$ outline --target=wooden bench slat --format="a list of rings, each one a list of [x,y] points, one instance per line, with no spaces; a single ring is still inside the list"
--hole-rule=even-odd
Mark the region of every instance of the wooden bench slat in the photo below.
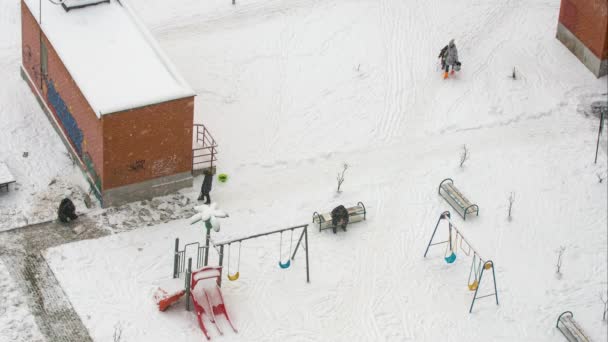
[[[477,205],[473,203],[467,198],[458,190],[454,184],[452,179],[446,177],[440,184],[438,193],[466,220],[467,214],[477,213],[477,216],[479,213],[479,209]]]
[[[442,186],[446,192],[450,195],[454,195],[454,196],[450,196],[456,201],[460,203],[457,203],[463,207],[463,209],[470,206],[471,205],[470,201],[455,188],[451,183],[447,183]],[[458,198],[454,198],[455,195]]]
[[[583,342],[589,342],[590,340],[588,336],[586,336],[582,329],[571,316],[565,316],[560,319],[560,321],[569,334],[578,341]]]

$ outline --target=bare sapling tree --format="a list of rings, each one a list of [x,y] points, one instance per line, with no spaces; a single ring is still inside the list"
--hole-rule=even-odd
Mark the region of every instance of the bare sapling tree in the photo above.
[[[338,185],[337,188],[337,193],[340,193],[341,191],[341,186],[344,181],[344,177],[345,173],[349,166],[347,163],[344,163],[343,165],[343,169],[341,173],[338,173],[337,178]]]
[[[459,163],[460,168],[462,168],[464,164],[469,158],[469,152],[466,146],[467,145],[463,145],[463,149],[460,158],[460,165]]]
[[[559,250],[558,251],[558,257],[556,267],[556,276],[559,278],[557,279],[561,278],[562,274],[561,272],[562,260],[563,254],[566,248],[564,246],[560,246]]]
[[[511,221],[512,219],[512,207],[515,200],[514,196],[514,192],[511,192],[509,197],[508,200],[509,204],[508,205],[508,220]]]
[[[114,329],[113,338],[113,342],[121,342],[122,336],[122,326],[121,322],[119,322],[115,324]]]
[[[603,310],[603,312],[602,321],[606,322],[607,321],[608,309],[608,295],[605,297],[603,293],[600,293],[600,299],[604,305]]]
[[[598,173],[596,175],[598,179],[598,182],[601,183],[603,182],[604,178],[604,176],[602,174]]]

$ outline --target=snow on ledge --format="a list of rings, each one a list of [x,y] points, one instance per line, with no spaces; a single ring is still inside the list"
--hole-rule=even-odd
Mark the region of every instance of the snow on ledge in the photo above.
[[[103,115],[191,96],[196,94],[180,75],[125,0],[120,1],[112,0],[108,3],[85,7],[67,12],[62,7],[47,0],[24,0],[29,9],[36,19],[42,22],[42,29],[78,86],[98,117]],[[43,13],[40,17],[40,6]]]

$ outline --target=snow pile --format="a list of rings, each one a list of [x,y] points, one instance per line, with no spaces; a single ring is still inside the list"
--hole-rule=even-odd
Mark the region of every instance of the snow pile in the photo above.
[[[0,260],[0,342],[41,342],[45,341],[41,334],[27,305],[24,301],[24,296],[19,292],[21,291],[13,281],[4,263]]]

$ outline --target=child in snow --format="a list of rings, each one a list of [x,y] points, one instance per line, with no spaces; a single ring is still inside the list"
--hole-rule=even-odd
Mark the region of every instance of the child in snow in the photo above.
[[[448,78],[448,74],[451,65],[452,67],[451,75],[455,70],[459,70],[460,64],[458,60],[458,52],[453,39],[451,39],[447,45],[440,51],[439,58],[441,58],[442,69],[444,70],[444,79]]]
[[[203,204],[210,204],[211,200],[210,199],[210,193],[212,186],[212,182],[213,176],[211,170],[208,169],[204,171],[204,178],[203,182],[201,186],[201,190],[200,194],[198,198],[199,201],[204,199],[206,197],[207,201]]]
[[[58,210],[58,218],[61,222],[66,223],[73,220],[77,219],[79,217],[75,214],[76,209],[73,203],[70,199],[66,198],[64,198],[61,202],[59,207]]]

